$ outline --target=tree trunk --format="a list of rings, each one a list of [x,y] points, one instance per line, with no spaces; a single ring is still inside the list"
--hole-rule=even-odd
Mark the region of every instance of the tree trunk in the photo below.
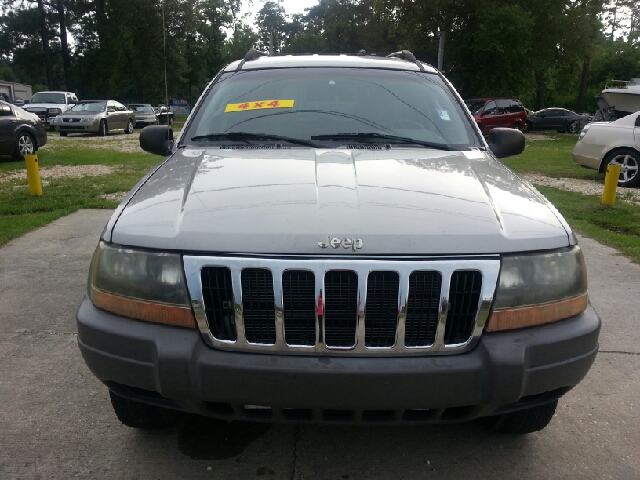
[[[67,33],[65,15],[63,0],[57,0],[56,6],[59,20],[60,36],[63,64],[66,89],[71,91],[71,86],[69,80],[70,59],[67,38]]]
[[[580,113],[585,111],[585,102],[588,85],[590,69],[590,57],[585,57],[583,62],[583,66],[580,84],[579,91],[576,103],[576,112]]]
[[[50,56],[49,40],[48,37],[46,19],[46,14],[44,8],[43,0],[37,0],[40,24],[40,32],[43,49],[43,54],[45,66],[45,71],[48,89],[53,91],[53,77]]]
[[[546,79],[543,73],[536,73],[536,109],[540,110],[545,108],[545,99],[546,83]]]

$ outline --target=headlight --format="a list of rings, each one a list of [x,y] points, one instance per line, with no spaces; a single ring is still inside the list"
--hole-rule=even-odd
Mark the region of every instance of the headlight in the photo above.
[[[578,141],[582,140],[586,134],[590,127],[590,125],[588,124],[584,126],[579,136]]]
[[[527,255],[504,256],[502,262],[499,282],[494,301],[492,312],[485,328],[487,332],[527,327],[551,322],[577,315],[585,310],[588,302],[587,293],[587,274],[581,249],[577,246],[554,253]]]
[[[88,117],[84,118],[81,118],[81,123],[91,123],[96,119],[93,117]]]
[[[89,282],[89,294],[94,304],[100,308],[127,317],[154,322],[187,327],[196,327],[195,321],[188,300],[181,259],[178,254],[161,253],[110,246],[100,242],[93,257]]]
[[[48,111],[49,114],[52,115],[57,115],[61,114],[61,109],[57,108],[49,108]]]

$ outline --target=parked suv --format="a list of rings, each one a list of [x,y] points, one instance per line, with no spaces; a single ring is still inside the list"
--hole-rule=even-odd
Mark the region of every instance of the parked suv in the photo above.
[[[520,130],[525,128],[527,117],[526,111],[520,101],[515,99],[501,98],[480,98],[465,101],[478,126],[484,135],[488,134],[492,129],[497,127],[514,128]]]
[[[74,105],[79,102],[75,94],[76,93],[59,91],[46,91],[40,92],[33,95],[29,104],[22,108],[25,110],[35,114],[42,120],[44,125],[52,125],[54,118],[70,109]]]
[[[485,140],[458,95],[442,74],[405,51],[388,58],[372,56],[263,56],[253,51],[222,70],[205,90],[175,142],[170,126],[147,126],[139,134],[142,149],[165,157],[123,200],[104,229],[90,267],[88,293],[77,313],[79,347],[89,368],[108,388],[115,413],[125,425],[141,428],[168,426],[186,411],[225,419],[344,423],[452,423],[488,416],[499,431],[525,433],[542,429],[552,418],[559,398],[584,378],[597,353],[600,319],[588,302],[585,261],[571,229],[545,197],[497,160],[524,151],[524,135],[515,129],[495,128]]]

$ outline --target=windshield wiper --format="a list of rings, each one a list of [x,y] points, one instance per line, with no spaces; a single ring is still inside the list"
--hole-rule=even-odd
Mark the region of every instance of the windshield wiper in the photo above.
[[[241,141],[256,140],[271,140],[278,141],[278,140],[293,144],[301,145],[318,148],[318,145],[314,142],[308,140],[289,137],[271,134],[261,133],[237,132],[229,132],[225,133],[215,133],[204,135],[198,135],[191,138],[192,141],[203,140],[225,140],[225,139]]]
[[[449,146],[450,145],[419,140],[408,137],[384,134],[375,132],[368,133],[341,133],[324,135],[312,136],[311,140],[339,140],[348,139],[363,140],[367,139],[382,140],[388,140],[392,142],[404,144],[414,144],[436,149],[444,150],[448,151],[453,149]]]

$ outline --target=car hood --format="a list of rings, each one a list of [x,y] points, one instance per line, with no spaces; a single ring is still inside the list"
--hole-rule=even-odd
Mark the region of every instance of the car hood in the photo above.
[[[67,111],[65,112],[58,116],[70,117],[83,116],[97,116],[101,115],[105,112],[103,111],[98,112],[84,111]]]
[[[105,240],[123,245],[175,250],[237,253],[282,254],[428,255],[435,254],[486,254],[559,248],[569,244],[568,230],[555,209],[531,186],[483,151],[451,152],[437,150],[397,148],[386,150],[309,149],[301,148],[264,150],[222,149],[199,150],[187,148],[176,153],[143,182],[120,206],[106,229]],[[357,251],[319,247],[318,242],[325,242],[327,238],[362,239],[362,248]]]

